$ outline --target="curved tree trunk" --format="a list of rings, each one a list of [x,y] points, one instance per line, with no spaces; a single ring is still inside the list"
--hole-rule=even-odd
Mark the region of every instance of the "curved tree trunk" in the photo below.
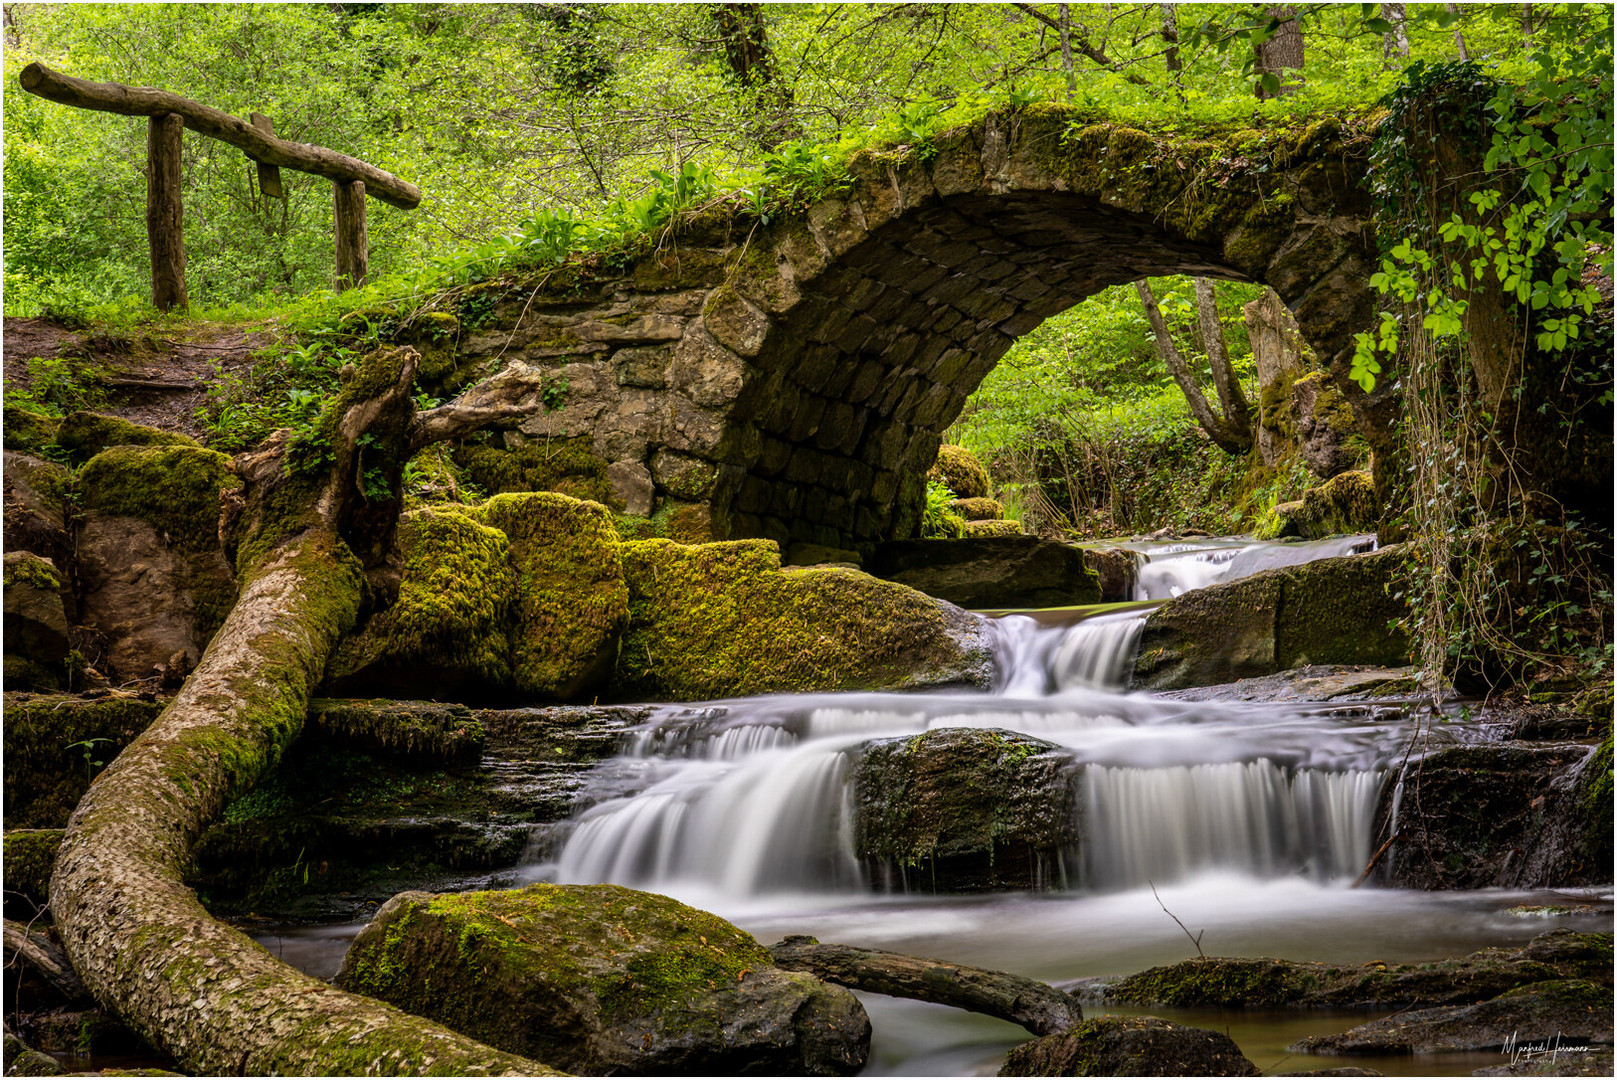
[[[382,469],[396,497],[402,464],[433,428],[452,430],[452,406],[417,418],[408,394],[418,358],[408,349],[368,356],[318,423],[314,462],[283,437],[236,462],[246,484],[246,501],[227,508],[242,576],[240,597],[172,705],[93,782],[69,823],[50,884],[50,904],[68,957],[94,996],[187,1070],[202,1074],[554,1074],[535,1062],[501,1052],[374,1000],[343,992],[289,968],[243,934],[212,919],[183,882],[193,846],[211,819],[273,767],[298,734],[329,655],[359,614],[368,586],[364,552],[376,563],[397,520],[397,498],[368,500],[358,482]]]
[[[1174,343],[1154,295],[1143,278],[1135,283],[1155,336],[1159,354],[1183,393],[1197,423],[1219,447],[1232,454],[1246,453],[1252,446],[1252,435],[1249,426],[1237,427],[1226,418],[1213,410],[1196,381],[1193,373]]]

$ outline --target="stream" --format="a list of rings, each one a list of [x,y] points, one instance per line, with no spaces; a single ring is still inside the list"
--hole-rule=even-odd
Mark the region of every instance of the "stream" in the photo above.
[[[997,680],[993,692],[799,694],[660,706],[614,758],[596,767],[574,820],[533,845],[516,880],[620,884],[667,894],[731,920],[767,943],[793,933],[1017,972],[1064,986],[1092,977],[1124,974],[1196,955],[1195,934],[1207,956],[1277,956],[1342,964],[1436,960],[1488,946],[1519,945],[1554,925],[1610,930],[1610,892],[1436,892],[1351,887],[1373,854],[1375,810],[1417,730],[1411,711],[1384,704],[1181,702],[1123,690],[1149,602],[1042,614],[1006,614],[993,623]],[[862,744],[946,728],[994,728],[1043,739],[1071,758],[1080,842],[1039,869],[1044,892],[940,896],[902,874],[869,874],[854,853],[852,772]],[[1029,1037],[1015,1025],[938,1006],[862,994],[875,1028],[867,1075],[981,1075],[996,1072],[1007,1049]],[[1352,1059],[1288,1056],[1283,1047],[1305,1035],[1340,1031],[1383,1013],[1132,1010],[1086,1003],[1086,1015],[1139,1011],[1228,1032],[1265,1072],[1358,1065],[1392,1074],[1463,1074],[1501,1060],[1478,1054]],[[1275,566],[1370,548],[1374,538],[1350,537],[1307,544],[1260,544],[1237,538],[1138,544],[1135,600],[1152,601]],[[331,975],[356,926],[260,935],[267,946],[306,970]],[[1458,716],[1421,724],[1425,746],[1484,740],[1488,733]],[[1599,913],[1548,920],[1509,912],[1517,906],[1594,903]]]

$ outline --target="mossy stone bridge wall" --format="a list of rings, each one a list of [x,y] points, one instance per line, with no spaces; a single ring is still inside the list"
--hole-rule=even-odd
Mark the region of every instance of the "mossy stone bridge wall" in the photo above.
[[[913,535],[919,518],[924,472],[967,398],[1020,334],[1101,289],[1150,275],[1184,274],[1267,283],[1287,303],[1322,362],[1343,382],[1355,332],[1370,325],[1375,244],[1364,180],[1370,135],[1329,119],[1285,130],[1223,132],[1206,136],[1154,136],[1113,124],[1084,125],[1065,107],[1034,106],[943,134],[926,147],[859,154],[848,187],[765,226],[723,205],[679,223],[653,252],[615,278],[563,270],[533,291],[507,293],[489,326],[467,335],[461,349],[486,367],[523,365],[539,381],[568,380],[562,406],[531,419],[517,439],[588,436],[631,512],[648,513],[653,499],[706,521],[714,538],[756,537],[845,548],[864,541]]]

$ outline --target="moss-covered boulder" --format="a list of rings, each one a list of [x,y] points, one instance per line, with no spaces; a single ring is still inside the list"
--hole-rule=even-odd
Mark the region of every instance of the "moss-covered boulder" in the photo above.
[[[20,452],[28,455],[39,456],[45,447],[55,443],[57,431],[61,422],[60,418],[8,402],[3,406],[4,449]]]
[[[6,917],[29,920],[48,904],[48,887],[57,852],[64,835],[64,829],[19,829],[5,829],[3,842],[4,891],[6,895]],[[29,911],[11,910],[13,896]]]
[[[1357,422],[1352,405],[1328,373],[1315,370],[1299,377],[1290,385],[1300,454],[1311,472],[1323,480],[1361,464],[1365,449],[1362,439],[1357,434]]]
[[[940,446],[936,461],[927,474],[927,479],[942,481],[959,500],[987,499],[990,495],[990,481],[986,470],[975,456],[970,451],[955,445],[945,444]]]
[[[406,892],[390,900],[353,942],[336,983],[432,1019],[491,1045],[579,1073],[848,1075],[864,1066],[871,1026],[854,995],[807,975],[775,969],[769,953],[749,935],[714,916],[661,896],[613,886],[534,885],[521,890],[445,895]]]
[[[605,504],[612,502],[611,484],[607,476],[608,463],[593,453],[591,438],[541,439],[507,447],[493,442],[468,442],[453,450],[453,460],[476,486],[488,495],[548,491]]]
[[[1394,546],[1372,553],[1317,560],[1185,592],[1150,613],[1141,635],[1133,677],[1134,687],[1165,690],[1226,683],[1311,664],[1399,666],[1409,659],[1409,642],[1397,623],[1408,614],[1400,583],[1405,552]]]
[[[63,578],[50,560],[26,551],[7,551],[4,556],[4,610],[5,690],[58,689],[64,684],[67,674],[66,662],[69,650],[68,623],[62,597]]]
[[[1019,536],[1023,534],[1020,522],[1007,520],[978,520],[976,521],[966,521],[963,530],[963,537],[967,539],[978,539],[994,537]]]
[[[81,598],[80,621],[101,631],[109,639],[105,673],[128,680],[150,677],[156,669],[168,670],[177,657],[187,667],[194,665],[236,599],[235,573],[220,540],[221,497],[241,488],[228,456],[201,447],[182,445],[119,446],[100,452],[82,468],[78,480],[81,514],[77,532],[77,564]]]
[[[108,448],[126,446],[176,446],[199,447],[197,441],[185,435],[134,423],[118,417],[79,410],[63,418],[55,434],[55,442],[76,463],[85,463]]]
[[[1400,839],[1383,860],[1381,871],[1387,884],[1420,889],[1531,888],[1603,883],[1611,877],[1610,849],[1612,822],[1609,810],[1590,812],[1584,782],[1601,770],[1598,751],[1576,744],[1499,743],[1447,748],[1411,764],[1406,790],[1419,781],[1419,812],[1411,812],[1407,792],[1398,816]],[[1383,835],[1393,812],[1394,785],[1388,784],[1378,814],[1377,835]]]
[[[1555,979],[1585,979],[1610,984],[1612,977],[1612,935],[1580,933],[1564,928],[1543,933],[1519,949],[1487,948],[1457,959],[1415,964],[1390,964],[1379,961],[1357,966],[1340,966],[1263,958],[1204,958],[1153,968],[1106,985],[1100,991],[1107,1002],[1131,1005],[1156,1005],[1187,1008],[1252,1008],[1319,1007],[1338,1009],[1475,1004],[1520,987]]]
[[[998,501],[987,497],[976,498],[958,498],[951,504],[951,508],[968,522],[989,521],[1004,519],[1004,508]]]
[[[987,685],[993,671],[982,620],[906,587],[847,569],[813,567],[782,570],[777,545],[764,539],[684,546],[664,539],[623,544],[624,569],[630,588],[630,619],[612,684],[618,693],[630,698],[687,700],[778,691],[878,689],[956,684]]]
[[[1011,1049],[999,1076],[1256,1076],[1260,1072],[1225,1033],[1200,1029],[1149,1016],[1105,1016],[1081,1022],[1068,1031],[1042,1037]]]
[[[981,609],[1070,606],[1101,602],[1099,577],[1090,569],[1081,550],[1068,544],[1027,536],[1014,535],[983,538],[887,541],[873,545],[864,567],[877,576],[896,581],[962,607]]]
[[[481,507],[481,521],[507,535],[517,579],[513,605],[512,676],[518,693],[562,700],[577,696],[604,683],[611,673],[628,616],[629,589],[625,579],[625,564],[610,513],[604,506],[551,493],[499,495]]]
[[[72,539],[67,529],[68,494],[72,486],[71,474],[57,464],[8,449],[4,453],[3,483],[4,487],[4,548],[7,552],[28,551],[50,560],[60,569],[67,570],[74,551]]]
[[[1578,980],[1557,980],[1525,985],[1478,1004],[1420,1009],[1372,1021],[1336,1035],[1311,1036],[1289,1047],[1292,1052],[1314,1054],[1375,1054],[1390,1055],[1505,1050],[1514,1046],[1551,1048],[1556,1045],[1613,1044],[1613,993],[1609,981],[1604,985]]]
[[[1097,545],[1081,547],[1086,565],[1096,573],[1100,588],[1100,602],[1107,603],[1133,600],[1135,583],[1138,571],[1139,556],[1131,550]]]
[[[1078,841],[1072,757],[1052,744],[1020,734],[994,729],[941,729],[919,735],[874,741],[863,748],[852,774],[855,805],[855,850],[873,879],[913,891],[962,892],[1060,888]]]
[[[82,697],[7,693],[4,705],[5,722],[0,728],[4,752],[4,816],[8,829],[64,828],[68,818],[94,776],[159,715],[164,703],[127,696]]]
[[[397,598],[391,606],[373,616],[361,632],[347,639],[328,668],[328,686],[338,695],[368,689],[400,697],[432,696],[453,697],[479,693],[511,684],[511,609],[517,576],[510,562],[510,547],[505,533],[482,524],[456,507],[415,510],[401,517],[397,538],[404,565]]]
[[[1338,474],[1323,484],[1306,490],[1300,506],[1293,506],[1287,516],[1295,534],[1312,540],[1334,535],[1375,531],[1381,517],[1371,474],[1361,470],[1349,470]],[[1292,535],[1289,530],[1280,535]]]

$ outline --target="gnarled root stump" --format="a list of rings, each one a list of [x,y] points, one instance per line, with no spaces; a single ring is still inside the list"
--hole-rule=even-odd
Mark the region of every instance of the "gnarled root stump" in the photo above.
[[[1067,1030],[1083,1019],[1077,1000],[1049,985],[1013,974],[877,950],[838,945],[823,945],[810,936],[793,935],[769,949],[777,965],[853,989],[948,1005],[1018,1023],[1039,1036]]]
[[[407,349],[368,356],[318,423],[317,456],[288,464],[286,439],[237,460],[247,498],[227,508],[227,523],[234,526],[242,582],[238,601],[172,705],[92,783],[71,819],[49,887],[51,906],[67,955],[94,997],[190,1072],[205,1074],[556,1075],[542,1065],[489,1047],[374,1000],[343,992],[289,968],[241,933],[213,920],[183,883],[192,848],[211,819],[275,765],[301,728],[309,699],[338,640],[355,622],[366,594],[368,566],[360,560],[384,552],[397,516],[398,473],[423,436],[408,395],[417,357]],[[376,492],[377,469],[391,482],[391,499]]]

